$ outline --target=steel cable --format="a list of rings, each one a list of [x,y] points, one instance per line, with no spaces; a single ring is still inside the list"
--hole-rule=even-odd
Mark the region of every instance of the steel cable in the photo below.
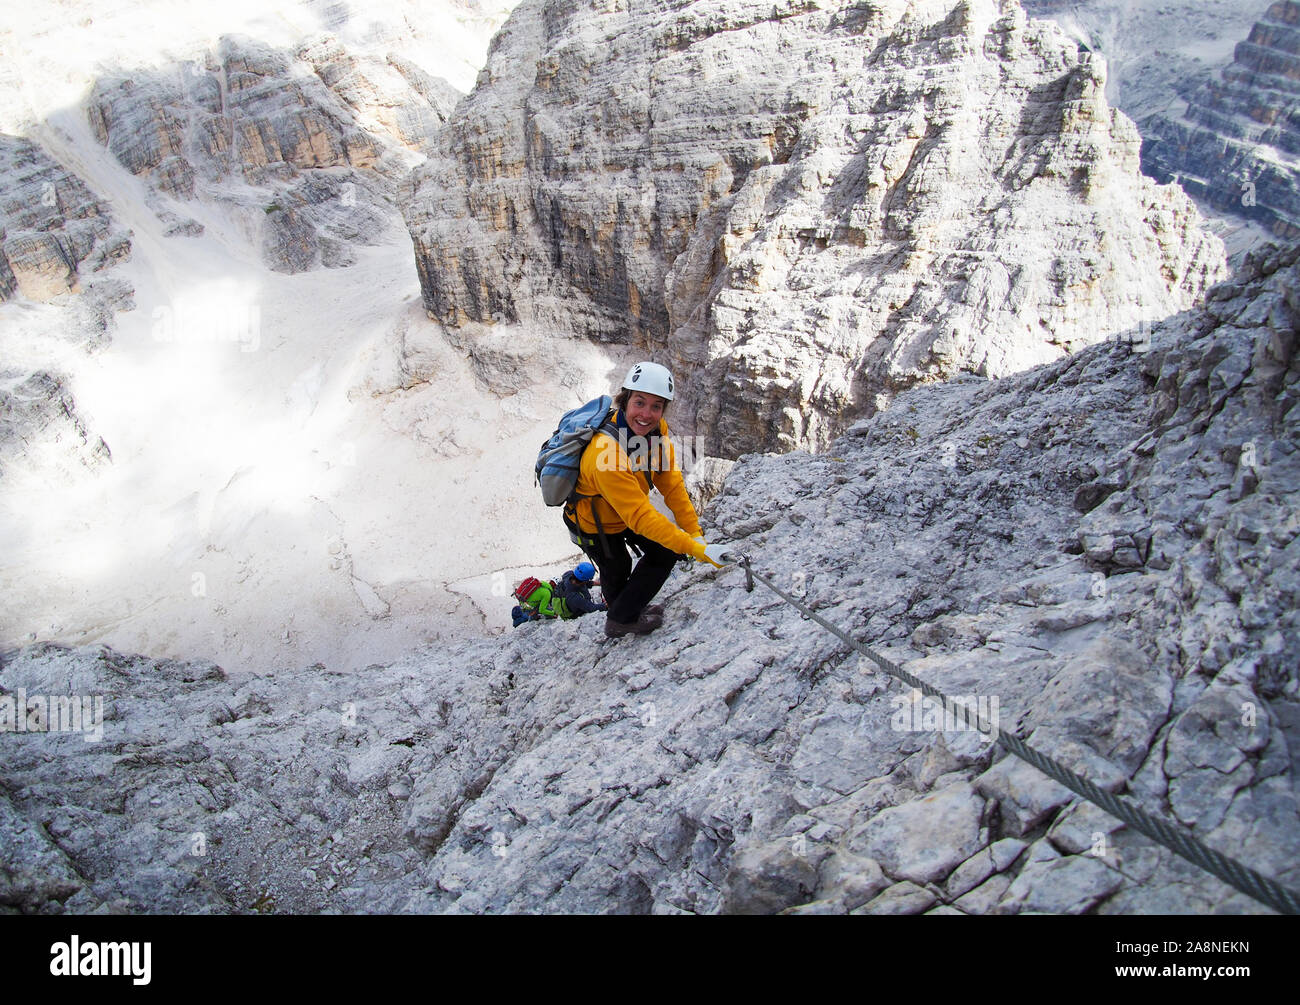
[[[871,660],[885,672],[941,702],[954,713],[954,720],[963,722],[996,739],[1007,750],[1102,809],[1177,854],[1256,900],[1284,914],[1300,915],[1300,894],[1200,842],[1164,820],[1099,787],[1042,752],[1028,746],[1020,737],[987,723],[978,714],[859,642],[754,570],[748,556],[738,556],[746,577],[746,590],[751,592],[756,579],[805,615]]]

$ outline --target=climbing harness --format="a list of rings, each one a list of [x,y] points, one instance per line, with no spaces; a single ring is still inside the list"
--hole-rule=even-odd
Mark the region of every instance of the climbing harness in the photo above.
[[[756,579],[798,610],[877,665],[885,672],[939,701],[954,712],[957,721],[971,726],[987,736],[996,735],[996,741],[1007,750],[1112,815],[1184,858],[1256,900],[1284,914],[1300,915],[1300,894],[1190,837],[1164,819],[1154,816],[1113,794],[1102,789],[1045,754],[1032,748],[1016,735],[986,722],[979,715],[856,640],[760,574],[753,571],[749,556],[737,555],[745,573],[747,592],[752,592]]]

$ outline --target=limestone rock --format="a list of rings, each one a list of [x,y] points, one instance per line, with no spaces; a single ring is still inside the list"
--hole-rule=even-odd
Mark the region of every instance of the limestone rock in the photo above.
[[[911,915],[925,913],[938,899],[933,892],[910,882],[903,882],[890,887],[871,901],[850,913],[861,914],[892,915]]]
[[[1122,885],[1122,876],[1092,856],[1035,856],[1032,848],[1025,866],[1008,888],[999,904],[999,910],[1027,913],[1080,914],[1090,912]]]
[[[955,898],[960,897],[984,882],[992,875],[1003,872],[1011,866],[1027,846],[1025,842],[1012,838],[1005,838],[983,849],[965,862],[949,877],[946,885],[948,896]]]
[[[999,873],[994,875],[979,886],[954,901],[954,907],[968,914],[990,914],[996,912],[998,904],[1012,882],[1012,877],[1004,873]]]
[[[1073,792],[1018,758],[1007,755],[977,780],[976,785],[981,793],[998,800],[1001,809],[1003,824],[1012,835],[1024,835],[1046,819],[1067,802],[1075,797]]]
[[[822,448],[855,418],[876,412],[904,387],[963,374],[1001,376],[1129,332],[1187,306],[1223,273],[1223,251],[1180,191],[1155,186],[1138,172],[1139,135],[1129,120],[1106,106],[1103,67],[1050,23],[1028,21],[1018,6],[985,0],[892,0],[874,5],[652,4],[633,11],[524,0],[498,35],[475,91],[458,106],[440,139],[441,153],[416,171],[404,207],[429,315],[476,338],[485,327],[515,324],[639,347],[677,368],[684,392],[678,410],[712,456],[734,457],[748,450]]]
[[[29,912],[54,911],[73,894],[82,888],[84,882],[67,858],[38,826],[15,812],[7,797],[0,797],[0,835],[7,852],[0,864],[0,904]]]
[[[123,166],[149,183],[150,203],[171,236],[200,234],[202,225],[178,215],[167,202],[201,199],[220,204],[246,231],[259,236],[264,261],[272,270],[293,273],[317,267],[339,267],[350,262],[349,246],[376,244],[391,227],[398,185],[445,116],[455,91],[394,54],[405,70],[350,51],[334,36],[323,35],[290,54],[245,37],[228,36],[202,61],[99,78],[91,92],[87,112],[93,131]]]
[[[26,139],[0,135],[0,176],[6,180],[0,198],[0,302],[20,294],[32,300],[44,300],[81,290],[83,277],[130,258],[130,236],[114,223],[106,205],[87,188],[83,181],[50,158],[42,149]]]
[[[27,459],[40,459],[50,471],[70,465],[95,468],[111,460],[111,452],[102,438],[90,432],[66,383],[58,376],[44,370],[33,373],[4,369],[0,371],[0,472]]]
[[[750,848],[740,852],[734,857],[729,873],[721,909],[722,913],[765,914],[775,913],[808,902],[817,884],[817,870],[805,857],[794,854],[790,840],[778,840],[759,847]]]
[[[11,471],[28,461],[40,463],[45,478],[59,470],[95,467],[110,458],[109,448],[78,410],[61,357],[70,349],[93,354],[111,343],[116,324],[115,312],[134,308],[134,289],[113,267],[131,257],[131,235],[112,217],[107,204],[41,146],[25,138],[0,136],[0,286],[0,301],[22,300],[7,309],[10,340],[6,364],[0,370],[0,470]],[[57,301],[36,311],[24,301]]]
[[[1107,99],[1142,127],[1152,116],[1167,112],[1172,99],[1186,99],[1217,76],[1223,65],[1231,61],[1235,44],[1244,37],[1271,0],[1250,4],[1235,0],[1163,0],[1157,5],[1135,4],[1127,0],[1020,0],[1028,16],[1054,19],[1083,47],[1104,57],[1107,65]]]
[[[662,595],[666,623],[650,638],[607,639],[600,618],[526,625],[510,635],[427,649],[358,677],[319,666],[230,676],[215,666],[37,644],[0,656],[0,724],[10,696],[103,696],[103,737],[8,731],[0,755],[14,831],[39,824],[81,882],[79,888],[24,886],[23,911],[717,913],[726,907],[814,912],[1192,912],[1264,910],[1145,838],[1065,805],[1075,798],[1008,759],[988,767],[986,745],[956,723],[913,715],[910,692],[759,584],[747,593],[742,568],[677,569]],[[754,572],[797,591],[812,610],[956,699],[983,704],[1003,735],[1014,730],[1221,851],[1292,887],[1300,886],[1300,810],[1294,785],[1300,592],[1300,457],[1296,402],[1300,247],[1257,255],[1207,306],[1157,325],[1145,352],[1115,341],[1000,381],[967,380],[906,391],[890,409],[853,425],[825,454],[743,455],[704,514],[705,534],[751,556]],[[1106,575],[1080,549],[1081,535],[1145,532],[1164,559]],[[1115,473],[1118,488],[1087,514],[1073,505],[1080,486]],[[0,841],[0,875],[18,875],[13,843]]]
[[[383,64],[352,52],[335,36],[327,33],[305,43],[297,52],[298,58],[307,61],[320,79],[354,111],[368,131],[393,137],[410,149],[428,152],[432,149],[432,138],[462,95],[450,83],[426,72],[409,59],[391,52]]]
[[[1089,764],[1066,764],[1106,787],[1120,782],[1138,769],[1158,729],[1166,720],[1172,699],[1171,682],[1150,673],[1146,655],[1136,646],[1110,636],[1102,636],[1066,663],[1031,705],[1030,720],[1035,727],[1033,736],[1037,746],[1062,758],[1061,747],[1070,742],[1102,756],[1090,759]],[[1104,769],[1099,762],[1104,758],[1112,761],[1123,770]],[[1119,778],[1102,778],[1103,773]]]
[[[979,847],[980,825],[983,803],[968,783],[955,784],[916,801],[885,810],[870,821],[852,838],[851,846],[875,858],[889,874],[922,883],[943,879],[958,864],[971,856]]]
[[[1109,836],[1124,826],[1119,820],[1089,802],[1079,801],[1060,815],[1049,830],[1047,837],[1061,853],[1079,854],[1104,850],[1106,845],[1110,845]]]
[[[1235,47],[1232,63],[1190,95],[1182,114],[1154,115],[1144,121],[1143,169],[1158,180],[1177,180],[1185,190],[1220,211],[1254,219],[1276,237],[1293,241],[1300,233],[1300,181],[1294,163],[1300,152],[1300,130],[1291,111],[1300,92],[1300,61],[1297,26],[1300,21],[1300,3],[1290,0],[1258,5],[1262,16]]]
[[[834,904],[845,912],[850,912],[866,903],[891,883],[875,860],[841,849],[823,862],[821,869],[821,883],[819,890],[824,901]]]

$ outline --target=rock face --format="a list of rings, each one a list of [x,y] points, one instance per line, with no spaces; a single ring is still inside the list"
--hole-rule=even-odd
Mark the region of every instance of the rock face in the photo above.
[[[19,462],[37,459],[35,455],[40,454],[45,471],[57,470],[71,462],[92,468],[111,459],[109,448],[102,438],[90,433],[63,378],[45,371],[30,372],[0,368],[0,473]]]
[[[396,53],[389,53],[384,64],[352,53],[334,36],[326,35],[308,42],[297,51],[298,58],[308,62],[316,74],[355,114],[368,131],[392,137],[411,149],[427,153],[432,149],[432,137],[445,121],[462,95],[444,79],[431,75],[409,60]]]
[[[63,294],[81,291],[83,278],[130,257],[130,236],[112,220],[107,207],[82,182],[26,139],[0,135],[0,176],[6,180],[0,195],[0,302],[19,294],[41,302]]]
[[[901,388],[962,373],[1002,376],[1187,307],[1222,272],[1222,246],[1201,230],[1187,198],[1140,177],[1137,130],[1104,102],[1102,66],[1052,24],[1028,21],[1016,3],[987,0],[889,0],[871,5],[736,2],[579,5],[556,0],[526,0],[498,35],[474,92],[459,106],[441,139],[445,154],[417,170],[404,203],[428,313],[472,342],[490,324],[520,322],[548,331],[634,345],[685,373],[678,419],[708,438],[707,453],[733,458],[745,450],[823,446],[854,417],[875,413]]]
[[[23,689],[29,731],[0,733],[0,903],[16,911],[532,911],[885,913],[1248,912],[1264,909],[1059,788],[981,737],[944,719],[759,584],[747,594],[742,570],[678,572],[666,590],[666,624],[651,637],[607,640],[598,617],[546,623],[346,676],[320,667],[230,678],[216,667],[38,645],[2,657],[0,723]],[[1300,375],[1300,247],[1252,257],[1236,281],[1212,289],[1207,308],[1166,320],[1143,342],[1116,341],[996,382],[970,378],[901,394],[890,410],[858,423],[820,455],[743,456],[705,518],[708,535],[752,556],[757,571],[872,646],[1103,786],[1173,818],[1197,837],[1292,887],[1300,886],[1300,692],[1300,543],[1297,379]],[[102,738],[41,731],[56,695],[103,696]]]
[[[167,71],[145,71],[99,79],[89,99],[88,114],[93,130],[123,166],[148,182],[152,209],[179,235],[202,233],[202,224],[179,215],[176,204],[199,197],[225,204],[260,241],[265,263],[275,271],[294,273],[320,266],[337,267],[352,263],[351,245],[375,244],[390,225],[397,181],[417,158],[455,100],[455,89],[394,54],[391,65],[351,54],[337,39],[327,34],[288,54],[247,38],[224,37],[214,56]],[[249,199],[249,186],[262,197]]]
[[[9,308],[9,337],[4,365],[0,367],[0,471],[12,471],[16,465],[39,458],[47,475],[58,469],[95,467],[110,459],[108,447],[88,426],[56,361],[71,348],[94,353],[111,342],[116,311],[133,307],[133,287],[111,269],[131,256],[131,234],[115,221],[107,206],[83,181],[27,139],[0,135],[0,175],[6,182],[0,193],[0,302],[20,300]],[[30,342],[19,327],[40,333]],[[57,301],[38,310],[31,302]],[[52,347],[45,355],[33,346]]]
[[[1135,121],[1146,136],[1143,124],[1152,115],[1167,113],[1171,106],[1186,101],[1199,89],[1216,78],[1222,67],[1232,60],[1233,45],[1243,38],[1271,0],[1020,0],[1030,17],[1053,19],[1090,51],[1102,55],[1107,65],[1107,100]]]
[[[1292,239],[1300,235],[1300,119],[1294,108],[1300,91],[1300,3],[1288,0],[1272,3],[1244,40],[1236,45],[1233,63],[1191,97],[1182,116],[1155,116],[1143,123],[1142,169],[1162,181],[1177,180],[1187,191],[1216,209],[1257,220],[1278,237]]]

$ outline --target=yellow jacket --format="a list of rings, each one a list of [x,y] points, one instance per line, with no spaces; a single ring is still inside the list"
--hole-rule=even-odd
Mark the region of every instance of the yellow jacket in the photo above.
[[[618,440],[603,432],[596,433],[582,455],[576,490],[577,495],[598,497],[579,501],[576,508],[577,520],[584,533],[595,535],[598,529],[591,510],[594,505],[604,532],[615,535],[626,528],[675,552],[704,559],[704,547],[692,538],[702,533],[698,519],[687,493],[665,420],[661,419],[658,439],[659,451],[639,451],[634,448],[639,439],[629,436],[626,446],[631,448],[631,455]],[[649,499],[649,487],[644,472],[648,467],[654,485],[664,497],[677,522],[676,527],[654,508]],[[610,421],[615,423],[618,412],[611,410]]]

